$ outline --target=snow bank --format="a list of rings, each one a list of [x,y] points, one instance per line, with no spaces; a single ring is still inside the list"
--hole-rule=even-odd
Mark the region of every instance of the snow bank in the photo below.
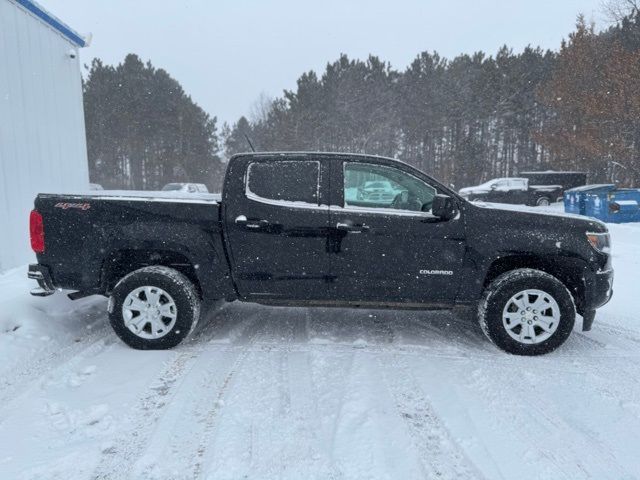
[[[105,300],[98,297],[89,298],[74,302],[68,299],[63,293],[59,292],[48,298],[33,297],[28,292],[37,286],[36,281],[27,279],[27,266],[10,270],[0,276],[0,386],[9,372],[15,371],[17,367],[38,352],[49,351],[53,354],[61,348],[84,336],[98,324],[104,324],[104,314]]]

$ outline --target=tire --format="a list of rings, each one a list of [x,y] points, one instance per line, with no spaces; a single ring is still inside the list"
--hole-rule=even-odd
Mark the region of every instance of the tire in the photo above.
[[[536,201],[536,206],[549,206],[550,204],[550,199],[547,197],[543,197],[545,196],[538,198]]]
[[[556,278],[542,271],[531,269],[517,269],[505,273],[499,276],[485,289],[478,308],[478,317],[482,330],[492,343],[506,352],[517,355],[539,355],[551,352],[564,343],[571,333],[575,324],[576,311],[573,297],[566,287]]]
[[[188,278],[176,270],[162,266],[148,266],[135,271],[122,278],[115,286],[110,297],[108,310],[111,325],[118,337],[130,347],[142,350],[160,350],[174,347],[183,341],[196,327],[200,314],[201,301],[194,285]]]

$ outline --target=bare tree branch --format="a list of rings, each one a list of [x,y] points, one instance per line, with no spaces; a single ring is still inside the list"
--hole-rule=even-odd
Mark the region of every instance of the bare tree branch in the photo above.
[[[625,17],[638,13],[640,10],[640,0],[603,0],[602,5],[602,9],[606,18],[612,23],[620,22]]]

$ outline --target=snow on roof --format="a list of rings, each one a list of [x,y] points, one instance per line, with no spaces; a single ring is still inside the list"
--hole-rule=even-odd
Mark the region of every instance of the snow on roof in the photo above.
[[[79,47],[83,47],[87,46],[87,40],[55,16],[47,11],[41,6],[33,0],[12,0],[16,3],[60,33],[68,40],[75,45]]]
[[[612,189],[616,188],[614,184],[589,184],[585,185],[566,190],[566,192],[570,192],[587,191],[597,189],[603,189],[605,188]]]
[[[532,171],[520,172],[521,175],[544,174],[586,174],[585,172],[575,171],[563,171],[547,170],[545,171]]]

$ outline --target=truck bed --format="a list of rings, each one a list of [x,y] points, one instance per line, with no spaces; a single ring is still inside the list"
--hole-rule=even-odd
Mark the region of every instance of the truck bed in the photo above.
[[[215,193],[195,193],[171,191],[148,191],[126,190],[91,190],[89,191],[81,191],[62,194],[46,193],[40,195],[44,197],[50,197],[75,199],[80,198],[89,198],[99,200],[120,200],[143,201],[175,202],[184,203],[220,203],[221,199],[221,194]]]
[[[200,193],[139,191],[90,191],[59,194],[39,194],[35,202],[35,208],[44,218],[45,250],[38,255],[38,263],[49,268],[56,287],[86,292],[101,293],[107,292],[114,286],[104,282],[110,269],[126,270],[133,266],[150,264],[162,257],[177,268],[189,269],[190,274],[197,275],[204,284],[219,282],[228,271],[223,245],[220,224],[220,195]],[[137,252],[152,252],[143,258]]]

